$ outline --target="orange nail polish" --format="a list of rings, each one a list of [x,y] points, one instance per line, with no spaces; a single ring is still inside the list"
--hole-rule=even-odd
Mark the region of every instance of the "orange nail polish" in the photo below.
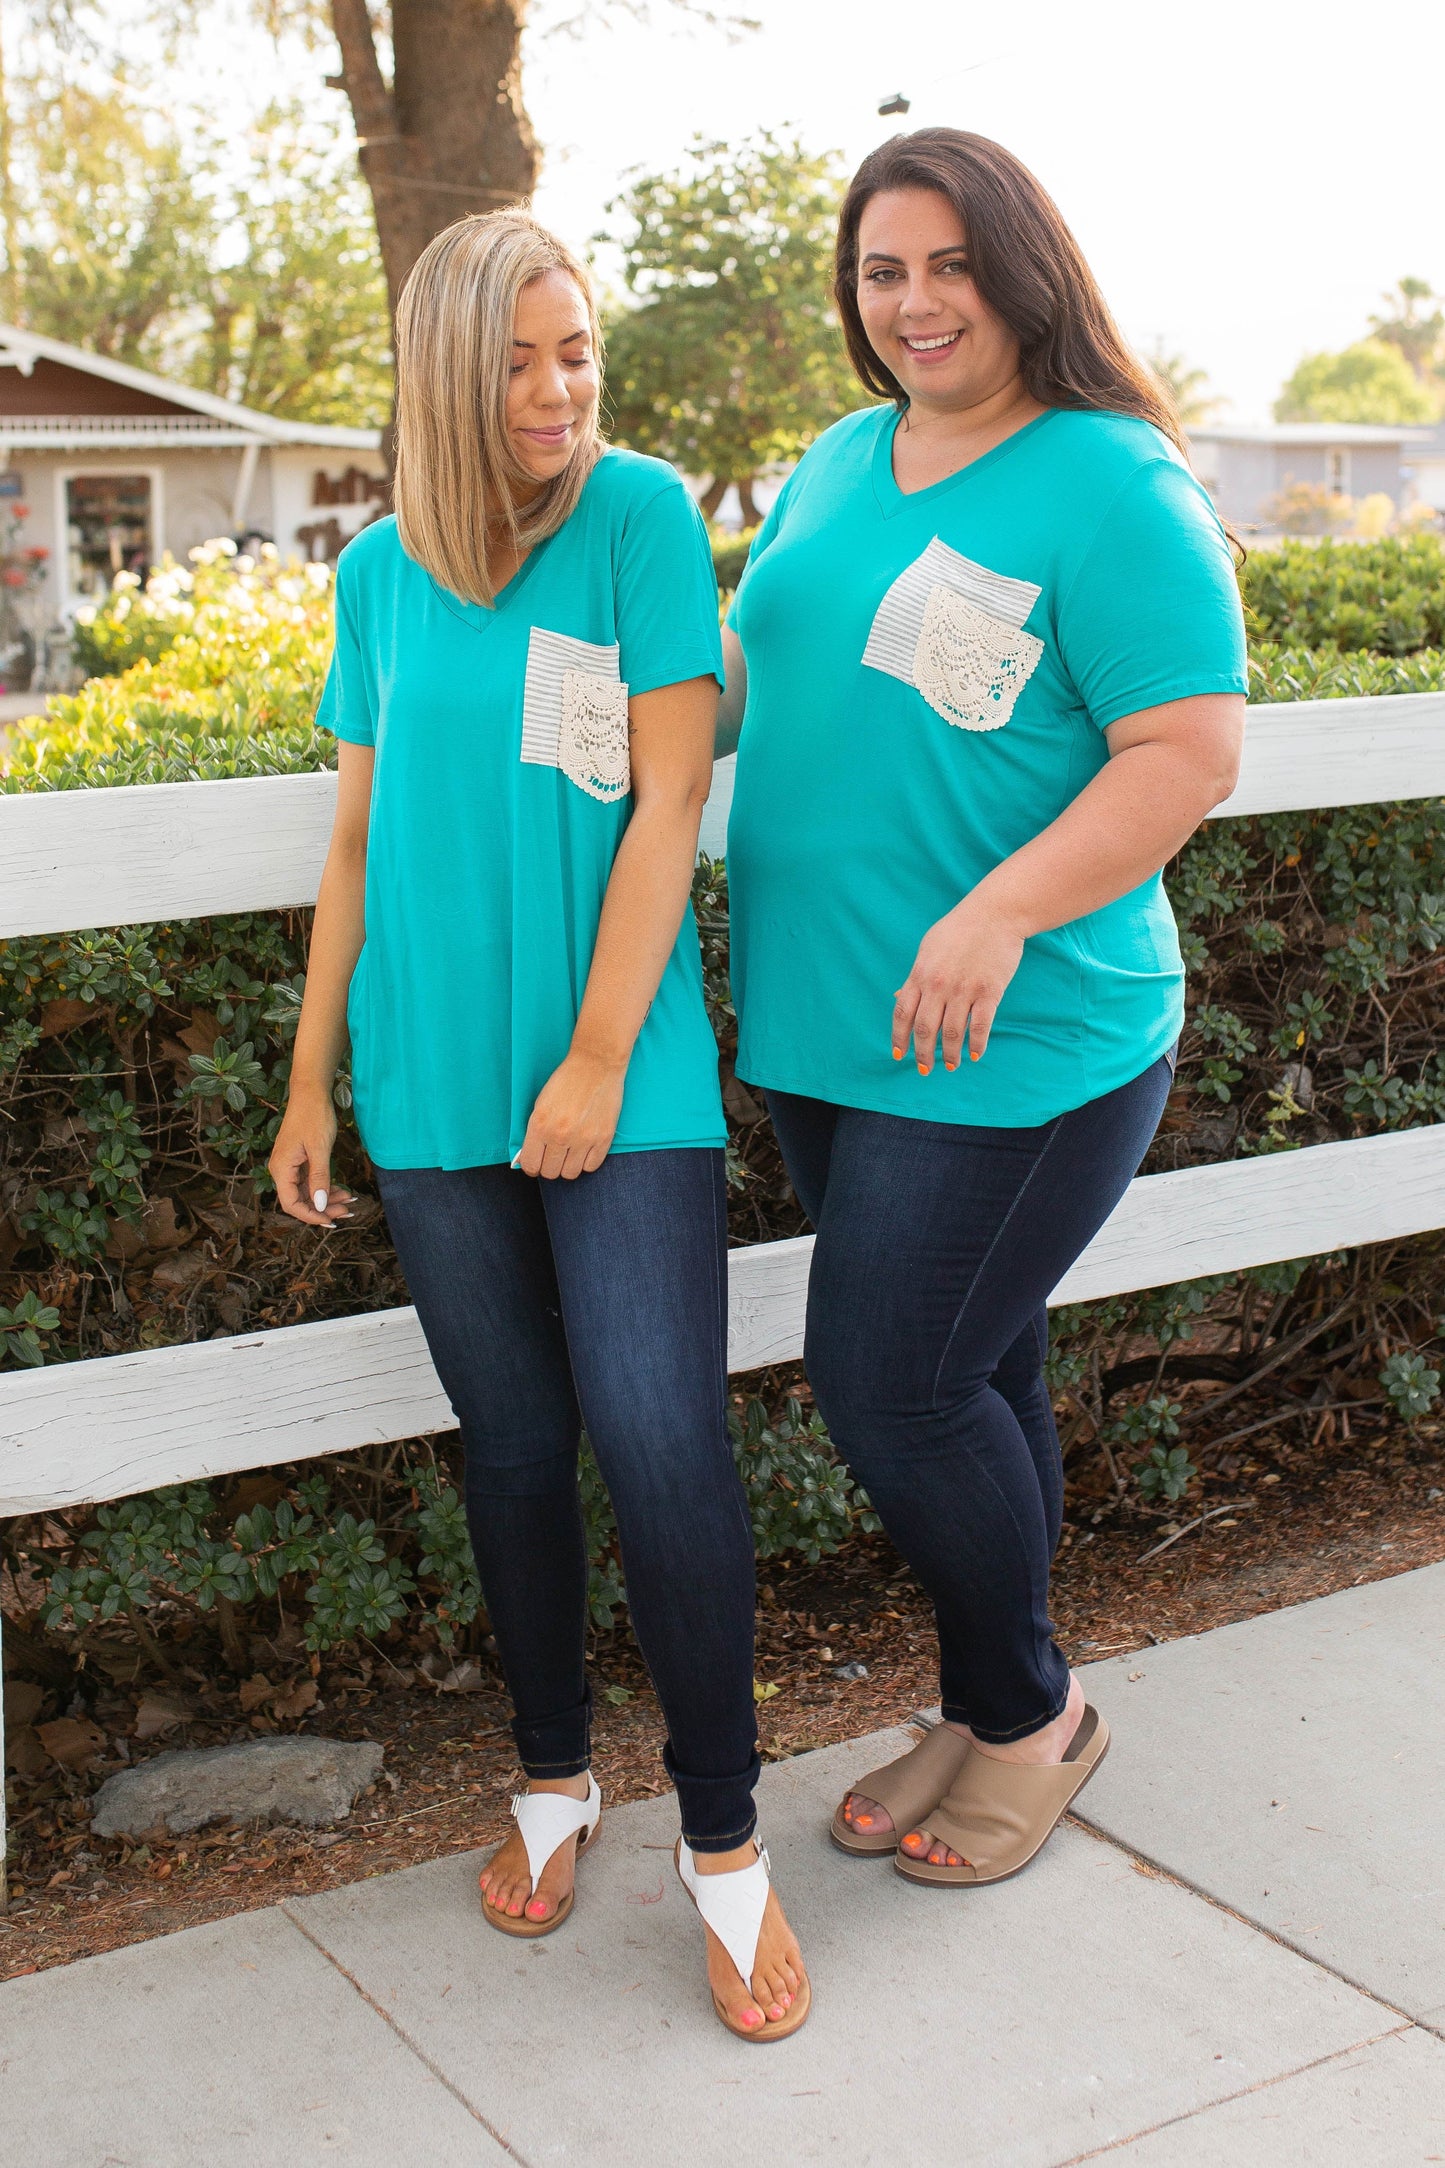
[[[973,1062],[977,1062],[981,1057],[979,1053],[970,1050],[970,1060]]]
[[[945,1068],[951,1073],[957,1069],[960,1064],[950,1061],[945,1063]]]
[[[902,1051],[896,1048],[892,1049],[892,1058],[896,1061],[900,1061],[904,1058]]]

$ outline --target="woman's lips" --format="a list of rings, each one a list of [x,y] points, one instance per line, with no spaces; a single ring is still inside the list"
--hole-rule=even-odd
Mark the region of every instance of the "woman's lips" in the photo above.
[[[519,433],[540,444],[551,445],[563,442],[570,432],[571,423],[548,428],[523,428]]]
[[[951,358],[963,336],[962,327],[948,333],[932,335],[915,335],[899,334],[899,342],[912,361],[924,365],[930,365]]]

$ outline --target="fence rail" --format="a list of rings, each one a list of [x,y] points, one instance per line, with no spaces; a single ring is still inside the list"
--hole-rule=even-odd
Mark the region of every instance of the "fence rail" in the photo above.
[[[49,1510],[451,1427],[453,1418],[410,1308],[0,1375],[0,1515]],[[0,939],[313,903],[334,807],[334,773],[81,791],[0,794]],[[1140,1178],[1050,1300],[1073,1302],[1445,1227],[1445,1125]],[[1445,795],[1445,693],[1272,705],[1251,710],[1240,785],[1215,818]],[[737,1372],[800,1354],[811,1238],[744,1247],[731,1253],[729,1364]],[[704,848],[720,850],[732,767],[723,762],[704,824]]]

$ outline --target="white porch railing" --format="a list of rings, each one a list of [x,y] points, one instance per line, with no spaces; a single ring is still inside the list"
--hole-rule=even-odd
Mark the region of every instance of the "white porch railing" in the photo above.
[[[454,1422],[410,1307],[226,1339],[0,1374],[0,1515],[45,1511],[448,1428]],[[102,790],[0,795],[0,939],[313,903],[329,835],[336,776],[322,774]],[[1103,1230],[1050,1298],[1056,1305],[1445,1227],[1445,1124],[1137,1179]],[[1216,817],[1445,795],[1445,693],[1267,706],[1251,710],[1241,784]],[[800,1354],[811,1238],[738,1248],[730,1256],[729,1367],[738,1372]],[[732,779],[724,762],[704,825],[704,842],[717,849]]]

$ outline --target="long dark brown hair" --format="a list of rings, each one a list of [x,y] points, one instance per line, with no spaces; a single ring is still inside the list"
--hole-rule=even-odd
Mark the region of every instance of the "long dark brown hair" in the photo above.
[[[867,339],[858,305],[859,227],[867,202],[883,190],[922,189],[942,195],[958,213],[966,234],[970,275],[980,295],[1018,339],[1022,382],[1043,406],[1095,410],[1134,416],[1153,424],[1188,457],[1179,417],[1168,388],[1126,346],[1092,273],[1058,208],[1030,171],[1001,145],[984,137],[939,126],[892,138],[866,157],[850,184],[841,212],[836,251],[834,293],[852,366],[867,389],[904,407],[908,396]]]

